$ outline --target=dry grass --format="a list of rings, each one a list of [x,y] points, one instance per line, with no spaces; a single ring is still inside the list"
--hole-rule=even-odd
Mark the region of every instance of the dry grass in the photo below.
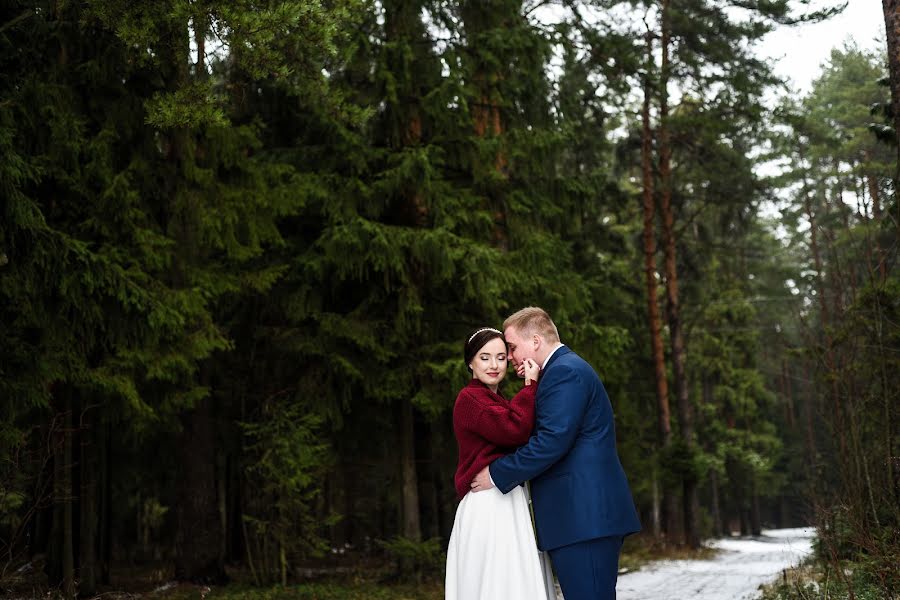
[[[625,542],[620,560],[620,572],[633,571],[650,562],[661,560],[706,560],[714,558],[718,551],[704,546],[698,549],[692,549],[682,545],[663,544],[649,536],[638,535],[628,537]]]

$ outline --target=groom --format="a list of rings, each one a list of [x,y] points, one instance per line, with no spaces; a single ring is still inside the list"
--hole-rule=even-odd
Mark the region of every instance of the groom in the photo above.
[[[641,529],[626,477],[617,455],[613,414],[609,399],[599,377],[589,364],[560,342],[556,326],[545,311],[536,307],[527,307],[510,316],[503,325],[510,358],[519,372],[524,361],[530,358],[542,366],[537,392],[535,429],[528,443],[512,454],[498,459],[479,473],[470,485],[476,493],[495,486],[504,494],[530,479],[538,547],[549,554],[566,600],[614,600],[619,555],[624,537]]]

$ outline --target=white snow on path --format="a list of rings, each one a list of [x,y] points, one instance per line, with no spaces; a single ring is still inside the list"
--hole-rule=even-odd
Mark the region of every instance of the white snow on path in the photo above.
[[[764,530],[762,537],[719,539],[707,544],[719,552],[710,560],[668,560],[651,563],[636,571],[618,576],[617,600],[752,600],[760,595],[759,586],[774,581],[780,576],[783,569],[798,565],[811,552],[815,530],[811,528]]]

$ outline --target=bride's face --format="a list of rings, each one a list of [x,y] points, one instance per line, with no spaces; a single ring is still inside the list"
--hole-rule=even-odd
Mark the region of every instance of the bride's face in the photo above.
[[[475,355],[469,365],[473,373],[473,377],[495,390],[506,374],[508,362],[506,346],[501,338],[494,338],[486,343]]]

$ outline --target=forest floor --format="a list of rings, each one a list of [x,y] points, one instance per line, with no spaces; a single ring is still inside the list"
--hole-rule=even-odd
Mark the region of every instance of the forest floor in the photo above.
[[[618,600],[743,600],[760,597],[760,586],[777,580],[785,569],[798,565],[811,551],[814,529],[765,530],[763,535],[756,538],[730,538],[709,541],[701,550],[659,549],[638,536],[627,539],[623,552],[617,590]],[[349,565],[314,570],[319,574],[313,577],[307,574],[303,583],[293,583],[285,587],[273,586],[256,587],[249,584],[250,574],[240,570],[228,572],[233,582],[223,586],[208,586],[173,582],[169,567],[155,568],[117,569],[116,582],[97,597],[106,600],[438,600],[444,599],[443,582],[437,574],[420,583],[398,582],[387,565],[356,565],[352,569]],[[32,580],[22,579],[13,587],[0,586],[0,598],[58,598],[58,594],[48,590],[42,576]]]

